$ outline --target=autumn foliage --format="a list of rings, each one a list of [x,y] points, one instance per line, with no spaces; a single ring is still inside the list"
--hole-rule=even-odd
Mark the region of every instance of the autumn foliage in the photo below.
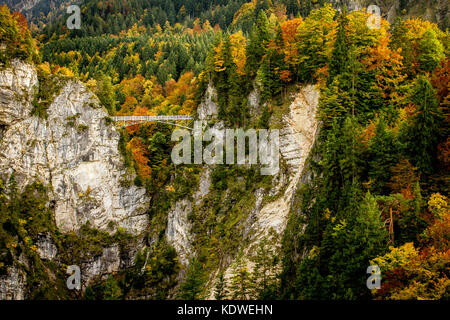
[[[9,9],[6,5],[0,5],[0,63],[6,63],[8,59],[15,58],[30,61],[38,62],[39,58],[36,42],[31,36],[26,18],[21,13],[17,12],[11,13]]]

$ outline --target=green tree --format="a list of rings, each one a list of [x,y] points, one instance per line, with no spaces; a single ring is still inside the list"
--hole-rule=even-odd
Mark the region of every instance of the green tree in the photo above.
[[[203,285],[206,279],[204,272],[203,267],[200,261],[194,258],[191,261],[187,272],[185,281],[181,286],[179,296],[182,299],[189,300],[193,300],[200,299],[200,296],[203,291]]]
[[[299,54],[298,59],[299,63],[296,72],[300,81],[308,82],[312,81],[317,70],[325,66],[329,59],[327,51],[330,45],[329,35],[334,29],[334,23],[335,9],[332,8],[331,4],[325,4],[324,6],[311,12],[311,13],[299,27],[297,33],[298,42],[297,45]]]
[[[253,297],[259,299],[275,299],[277,296],[278,286],[277,286],[279,260],[276,250],[272,244],[277,242],[274,236],[270,237],[264,237],[259,243],[255,253],[251,260],[253,261],[254,265],[251,277]]]
[[[436,32],[432,29],[428,29],[423,35],[422,39],[419,43],[419,53],[418,60],[420,64],[420,69],[429,72],[433,72],[436,67],[440,65],[441,61],[445,56],[444,52],[444,48],[442,44],[437,37]]]
[[[331,59],[329,65],[329,76],[328,83],[331,83],[335,76],[339,75],[346,70],[348,64],[349,48],[349,42],[347,34],[347,27],[349,22],[347,16],[347,12],[345,8],[340,14],[338,18],[338,24],[336,40],[333,49]]]
[[[120,287],[117,281],[111,276],[110,276],[106,282],[104,286],[103,293],[103,299],[106,300],[118,300],[121,298],[122,294]]]
[[[322,247],[320,259],[322,263],[327,261],[328,268],[326,277],[327,287],[331,289],[329,298],[334,299],[359,299],[363,297],[368,297],[370,293],[366,286],[366,281],[367,277],[366,270],[369,265],[370,259],[384,253],[386,249],[387,239],[387,232],[383,225],[381,214],[374,197],[368,192],[352,216],[337,220],[328,228]]]
[[[242,253],[238,258],[233,268],[233,272],[231,280],[231,284],[230,289],[233,299],[245,300],[249,298],[249,295],[251,291],[251,287],[250,274],[246,265],[243,260]]]
[[[420,76],[415,80],[411,95],[411,101],[416,107],[415,112],[409,122],[402,129],[401,137],[405,145],[405,152],[408,156],[412,164],[420,169],[422,173],[431,174],[435,171],[435,167],[437,150],[437,146],[441,136],[441,129],[443,125],[443,118],[442,113],[438,106],[435,90],[426,76]]]
[[[254,76],[259,68],[262,59],[265,53],[267,44],[270,39],[269,22],[267,16],[263,10],[261,10],[258,15],[256,23],[253,27],[250,35],[246,49],[246,53],[247,59],[245,68],[247,73],[250,77]]]
[[[97,96],[102,104],[107,110],[110,115],[114,113],[116,110],[116,97],[112,82],[110,77],[103,74],[102,73],[97,82],[97,88],[96,92]]]
[[[223,272],[221,272],[218,277],[217,283],[215,287],[214,294],[215,299],[218,300],[223,300],[227,297],[228,293],[226,280],[224,276]]]
[[[387,128],[383,117],[380,118],[376,128],[375,136],[370,141],[368,150],[369,158],[369,170],[368,175],[371,182],[371,191],[377,194],[388,194],[389,192],[388,184],[391,176],[390,168],[394,167],[399,162],[399,156],[400,146],[393,132]]]
[[[261,64],[257,77],[262,86],[261,100],[264,102],[275,96],[280,96],[282,87],[282,83],[279,71],[284,69],[284,55],[276,48],[270,48],[265,55]]]
[[[391,38],[389,44],[390,48],[394,50],[401,49],[401,54],[403,57],[403,64],[406,68],[406,71],[410,71],[414,60],[414,51],[412,45],[411,47],[411,42],[407,35],[408,33],[408,29],[405,24],[401,17],[396,17],[390,29],[391,33]]]

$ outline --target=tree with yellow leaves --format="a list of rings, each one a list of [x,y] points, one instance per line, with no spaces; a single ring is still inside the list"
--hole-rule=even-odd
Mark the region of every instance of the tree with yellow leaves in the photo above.
[[[20,12],[11,13],[6,4],[0,6],[0,64],[6,64],[10,58],[16,58],[28,61],[39,62],[38,49],[35,40],[31,37],[31,33],[28,28],[28,24],[24,16]]]
[[[245,50],[246,44],[246,38],[243,36],[242,31],[238,31],[238,32],[231,35],[230,34],[231,50],[231,55],[233,63],[236,65],[236,72],[240,75],[245,75],[245,72],[244,68],[246,63],[246,54]]]

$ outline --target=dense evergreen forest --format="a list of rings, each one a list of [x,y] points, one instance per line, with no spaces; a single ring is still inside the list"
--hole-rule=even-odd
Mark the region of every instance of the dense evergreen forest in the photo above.
[[[31,34],[24,16],[18,13],[11,14],[5,5],[0,8],[0,38],[5,47],[0,53],[0,63],[5,66],[12,57],[37,63],[40,76],[45,79],[55,75],[78,78],[96,94],[110,115],[194,114],[209,83],[217,90],[218,118],[229,127],[273,128],[288,102],[289,94],[305,84],[315,84],[320,91],[319,114],[320,134],[308,159],[310,182],[298,188],[280,248],[273,246],[275,235],[264,240],[255,251],[253,271],[249,271],[239,258],[230,281],[226,281],[221,270],[214,290],[216,299],[450,299],[450,215],[448,202],[450,157],[449,122],[450,34],[433,23],[420,19],[396,19],[391,25],[382,17],[379,28],[368,28],[369,14],[363,11],[349,12],[345,6],[326,1],[264,0],[144,1],[87,0],[81,5],[83,17],[81,30],[68,30],[65,26],[65,14]],[[223,165],[214,169],[212,178],[214,191],[209,200],[210,211],[193,224],[195,256],[191,261],[182,284],[177,284],[178,263],[175,250],[165,242],[163,235],[166,212],[173,201],[188,195],[198,179],[198,167],[176,168],[170,160],[172,126],[152,123],[129,127],[121,132],[120,150],[128,169],[137,174],[133,184],[145,186],[152,201],[149,216],[156,241],[148,265],[145,252],[138,253],[135,266],[88,287],[82,299],[116,299],[140,296],[156,299],[171,297],[190,299],[206,298],[204,288],[210,275],[223,261],[222,252],[240,252],[238,223],[246,201],[257,188],[270,185],[270,178],[258,175],[257,170]],[[35,210],[45,207],[45,187],[38,182],[22,192],[16,190],[14,180],[2,183],[0,179],[0,271],[22,250],[33,255],[32,238],[43,228],[51,229],[63,247],[72,248],[75,241],[95,243],[87,249],[94,251],[101,241],[128,241],[127,235],[118,231],[116,235],[100,234],[86,227],[81,235],[59,235],[46,210]],[[369,291],[366,285],[367,274],[360,272],[372,264],[380,266],[383,277],[381,289]],[[250,116],[248,97],[256,82],[259,88],[264,109],[258,118]],[[41,288],[31,297],[73,298],[59,286]],[[228,191],[235,195],[235,202],[221,202]],[[245,176],[244,182],[236,186],[232,183],[239,176]],[[37,261],[32,273],[42,269]]]

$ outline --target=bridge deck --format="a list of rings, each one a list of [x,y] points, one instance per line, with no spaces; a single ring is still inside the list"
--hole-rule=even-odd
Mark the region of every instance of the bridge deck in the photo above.
[[[188,115],[166,115],[162,116],[116,116],[110,117],[115,121],[123,121],[125,122],[130,121],[134,122],[139,121],[151,122],[152,121],[160,121],[181,120],[192,120],[192,116]]]

